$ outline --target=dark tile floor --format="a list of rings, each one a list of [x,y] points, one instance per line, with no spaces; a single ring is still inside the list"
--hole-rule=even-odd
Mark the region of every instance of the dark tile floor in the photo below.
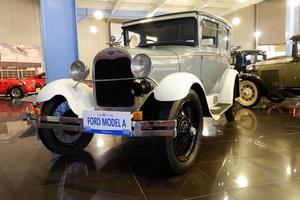
[[[251,110],[240,108],[235,124],[227,124],[224,119],[216,122],[205,118],[204,139],[200,156],[194,168],[181,176],[168,176],[158,171],[159,163],[153,161],[151,152],[153,147],[150,140],[140,139],[127,139],[115,137],[97,135],[83,154],[66,157],[61,157],[50,152],[37,140],[34,128],[27,125],[22,119],[23,110],[28,105],[23,102],[2,99],[0,103],[0,200],[7,200],[14,199],[18,200],[53,199],[63,200],[130,199],[157,199],[170,200],[174,199],[223,200],[237,199],[248,200],[273,199],[271,200],[300,199],[300,105],[297,100],[288,100],[281,104],[262,103],[258,107]]]

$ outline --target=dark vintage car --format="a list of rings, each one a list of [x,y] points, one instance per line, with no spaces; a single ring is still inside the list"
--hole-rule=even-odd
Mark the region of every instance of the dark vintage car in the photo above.
[[[287,98],[291,98],[295,97],[300,94],[300,35],[296,35],[290,39],[292,51],[291,49],[291,55],[290,55],[269,59],[258,63],[248,68],[248,72],[241,75],[240,90],[241,95],[238,101],[242,106],[247,107],[252,107],[258,104],[262,96],[266,97],[272,102],[280,102]]]
[[[30,94],[38,92],[44,86],[46,82],[45,77],[45,73],[43,73],[27,78],[21,78],[23,79],[18,78],[14,78],[0,79],[0,94],[14,98],[20,98],[27,94]]]
[[[247,67],[251,69],[252,65],[257,63],[258,62],[266,60],[267,56],[266,57],[266,52],[261,50],[236,50],[231,52],[231,65],[235,66],[235,68],[234,69],[238,71],[240,73],[246,73],[247,71]]]

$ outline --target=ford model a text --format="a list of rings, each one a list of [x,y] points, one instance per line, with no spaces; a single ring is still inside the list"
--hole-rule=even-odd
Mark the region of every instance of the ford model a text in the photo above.
[[[300,35],[296,35],[291,38],[289,42],[291,43],[290,55],[279,57],[277,57],[260,62],[254,65],[249,65],[247,68],[247,72],[241,76],[240,90],[241,96],[239,99],[239,103],[243,106],[248,107],[252,107],[260,102],[261,96],[265,96],[272,102],[280,102],[287,98],[292,98],[300,95]]]
[[[123,26],[125,47],[111,47],[100,52],[95,57],[92,73],[93,79],[93,90],[81,82],[87,77],[88,71],[85,65],[79,61],[73,63],[71,67],[72,79],[57,80],[48,84],[39,94],[37,98],[37,105],[43,101],[40,114],[38,106],[35,110],[36,114],[27,113],[28,119],[35,120],[40,139],[48,149],[59,154],[72,154],[84,149],[89,143],[94,133],[134,137],[156,137],[157,145],[154,149],[160,149],[159,156],[167,169],[176,173],[181,173],[188,169],[196,159],[202,139],[203,117],[212,117],[217,120],[224,113],[228,121],[233,121],[235,114],[235,100],[239,95],[239,80],[237,72],[229,65],[229,52],[231,27],[225,20],[208,14],[197,12],[186,12],[160,16],[127,22]]]

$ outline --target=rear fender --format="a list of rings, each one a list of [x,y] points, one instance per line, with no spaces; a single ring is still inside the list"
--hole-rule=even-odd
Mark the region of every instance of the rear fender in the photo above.
[[[239,97],[239,83],[238,72],[235,70],[231,69],[227,69],[224,73],[222,78],[221,80],[222,88],[218,98],[218,102],[224,104],[232,104],[234,96],[235,98],[238,97]],[[236,94],[235,92],[234,94],[236,86],[237,87]]]
[[[93,109],[94,107],[93,90],[85,84],[84,83],[80,83],[75,87],[76,83],[78,83],[71,79],[62,79],[54,81],[53,81],[46,85],[40,92],[37,97],[37,102],[45,102],[50,100],[54,97],[57,96],[61,96],[65,97],[68,102],[70,107],[75,114],[79,116],[77,117],[82,117],[83,111],[86,110]]]

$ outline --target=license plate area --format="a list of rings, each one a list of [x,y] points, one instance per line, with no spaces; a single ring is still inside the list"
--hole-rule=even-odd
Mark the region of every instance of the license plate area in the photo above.
[[[132,117],[130,112],[124,112],[106,111],[102,111],[91,110],[87,111],[83,111],[83,120],[84,132],[89,133],[103,134],[112,135],[123,136],[132,137],[133,135],[131,127],[131,119]]]

